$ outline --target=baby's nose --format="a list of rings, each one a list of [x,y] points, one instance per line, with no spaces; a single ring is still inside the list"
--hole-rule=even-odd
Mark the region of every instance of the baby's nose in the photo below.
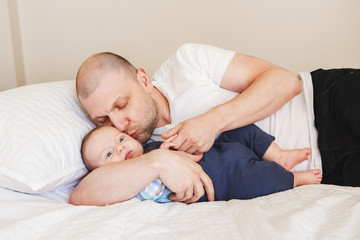
[[[123,150],[124,148],[122,144],[118,144],[116,147],[116,151],[119,155]]]

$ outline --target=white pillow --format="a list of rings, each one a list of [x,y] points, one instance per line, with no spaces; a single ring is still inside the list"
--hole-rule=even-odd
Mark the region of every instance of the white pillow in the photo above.
[[[94,127],[92,123],[83,112],[76,97],[75,86],[75,81],[60,81],[56,82],[29,85],[0,92],[0,186],[18,191],[30,193],[38,193],[52,190],[77,181],[86,174],[87,170],[81,159],[80,150],[82,139],[86,133]]]

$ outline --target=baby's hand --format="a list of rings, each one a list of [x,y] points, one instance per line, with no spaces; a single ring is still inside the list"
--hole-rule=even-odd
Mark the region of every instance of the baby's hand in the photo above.
[[[174,140],[177,136],[177,134],[174,134],[174,135],[165,140],[160,146],[159,148],[162,149],[166,149],[168,150],[173,147],[176,147],[176,144],[171,142],[173,141],[171,140]]]

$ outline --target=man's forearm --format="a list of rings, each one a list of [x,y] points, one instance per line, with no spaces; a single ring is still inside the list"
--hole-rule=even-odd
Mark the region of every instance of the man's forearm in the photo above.
[[[69,203],[76,205],[104,205],[111,204],[128,200],[132,198],[146,186],[157,178],[157,171],[152,165],[153,162],[150,153],[133,159],[105,165],[91,172],[84,178],[81,181],[70,196]]]
[[[121,202],[130,199],[158,177],[169,189],[175,193],[171,200],[179,201],[196,202],[204,193],[204,189],[206,190],[208,199],[213,201],[214,197],[214,190],[211,180],[197,163],[201,159],[201,155],[192,155],[184,152],[161,149],[157,149],[136,158],[116,163],[108,164],[93,171],[82,180],[70,196],[69,203],[76,205],[106,205]]]
[[[281,68],[274,68],[260,74],[246,90],[231,100],[210,110],[207,114],[213,115],[214,119],[218,119],[219,133],[225,131],[244,126],[261,120],[269,116],[281,108],[286,103],[301,92],[301,86],[300,81],[295,74]]]

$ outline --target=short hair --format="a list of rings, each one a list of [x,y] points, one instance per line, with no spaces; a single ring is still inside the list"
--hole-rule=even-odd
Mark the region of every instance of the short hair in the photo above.
[[[136,69],[129,61],[122,57],[116,54],[109,52],[102,52],[93,55],[88,58],[84,62],[80,67],[77,73],[76,80],[76,90],[78,95],[85,99],[88,98],[91,93],[96,90],[98,86],[99,86],[104,75],[110,71],[115,71],[121,73],[128,74],[136,76]]]
[[[81,148],[81,156],[85,165],[89,171],[95,170],[89,165],[90,164],[86,161],[88,160],[85,154],[85,150],[84,152],[85,147],[88,142],[88,141],[93,134],[105,126],[99,126],[94,128],[86,134],[82,141]]]

